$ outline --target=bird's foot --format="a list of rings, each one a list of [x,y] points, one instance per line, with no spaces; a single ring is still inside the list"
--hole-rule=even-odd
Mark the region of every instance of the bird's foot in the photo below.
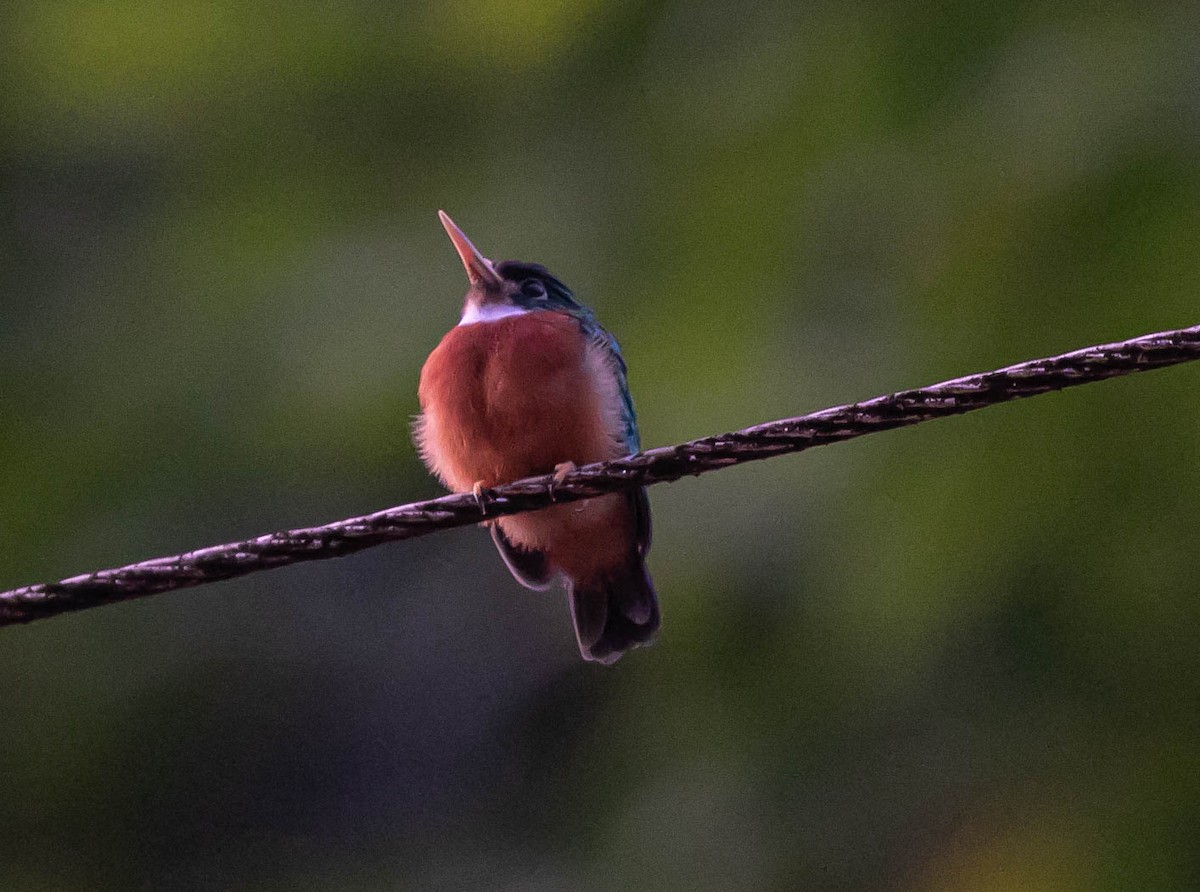
[[[490,490],[485,486],[483,481],[476,481],[472,488],[472,494],[476,503],[480,510],[481,514],[486,515],[489,501],[492,495]]]
[[[577,466],[572,460],[556,464],[549,487],[549,493],[552,501],[555,501],[555,491],[557,487],[561,485],[569,474],[577,470]]]

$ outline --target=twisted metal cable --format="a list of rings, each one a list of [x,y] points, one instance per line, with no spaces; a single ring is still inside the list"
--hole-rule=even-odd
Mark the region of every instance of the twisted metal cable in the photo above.
[[[319,526],[272,533],[245,540],[79,575],[57,582],[31,585],[0,593],[0,626],[23,623],[68,612],[214,582],[286,565],[341,556],[387,542],[412,538],[488,519],[599,495],[629,487],[669,482],[750,461],[791,453],[1104,379],[1200,359],[1200,325],[1093,347],[820,411],[577,468],[555,486],[550,475],[526,478],[491,489],[486,500],[486,516],[471,494],[458,494],[404,505]]]

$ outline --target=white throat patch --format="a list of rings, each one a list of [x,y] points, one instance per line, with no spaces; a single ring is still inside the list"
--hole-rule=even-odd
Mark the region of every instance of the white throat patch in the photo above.
[[[481,306],[472,303],[467,305],[460,320],[459,325],[467,325],[484,322],[496,321],[507,317],[525,314],[531,311],[514,305],[502,304],[492,304]]]

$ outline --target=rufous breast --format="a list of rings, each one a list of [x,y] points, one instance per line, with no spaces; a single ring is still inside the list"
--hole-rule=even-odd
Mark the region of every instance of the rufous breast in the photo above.
[[[455,492],[469,491],[478,481],[488,487],[534,474],[549,473],[561,462],[587,463],[623,455],[621,408],[617,380],[606,353],[584,335],[577,319],[554,311],[530,311],[495,320],[457,326],[444,337],[422,369],[419,391],[422,414],[415,429],[422,456],[443,482]]]

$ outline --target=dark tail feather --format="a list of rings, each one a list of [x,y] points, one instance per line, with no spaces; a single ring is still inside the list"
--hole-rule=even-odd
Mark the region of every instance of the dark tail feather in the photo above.
[[[618,573],[589,579],[568,581],[567,589],[580,651],[585,659],[611,665],[627,650],[651,642],[660,625],[660,615],[656,592],[642,559],[637,557]]]

